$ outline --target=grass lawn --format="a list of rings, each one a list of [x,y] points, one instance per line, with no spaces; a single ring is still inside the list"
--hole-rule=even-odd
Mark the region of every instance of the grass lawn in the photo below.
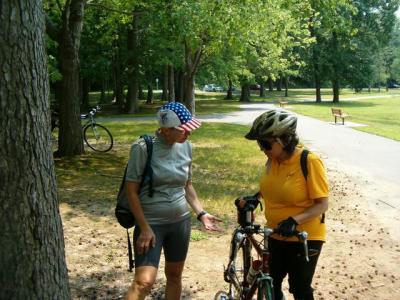
[[[193,181],[199,195],[206,209],[225,219],[227,226],[235,220],[235,209],[232,201],[240,196],[254,194],[258,189],[258,179],[265,161],[265,155],[261,152],[256,144],[246,140],[242,137],[248,131],[248,126],[225,124],[215,123],[217,124],[205,124],[190,137],[194,147],[194,172]],[[107,127],[113,134],[115,141],[114,149],[106,153],[97,153],[88,149],[85,155],[69,158],[55,159],[59,198],[60,202],[64,202],[77,209],[82,206],[76,203],[101,202],[109,211],[115,206],[116,197],[124,168],[128,158],[131,143],[140,135],[146,133],[152,134],[157,127],[156,122],[106,122]],[[94,220],[103,216],[93,213],[92,216]],[[203,237],[195,234],[193,238],[198,239]],[[193,222],[197,227],[199,222]]]

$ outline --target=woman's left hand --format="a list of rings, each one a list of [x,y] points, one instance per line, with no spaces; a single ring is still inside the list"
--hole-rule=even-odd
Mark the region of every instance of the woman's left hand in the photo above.
[[[219,225],[217,224],[222,222],[222,220],[210,214],[207,213],[201,217],[200,220],[204,226],[206,230],[212,231],[216,231],[221,232],[224,230],[218,226]]]

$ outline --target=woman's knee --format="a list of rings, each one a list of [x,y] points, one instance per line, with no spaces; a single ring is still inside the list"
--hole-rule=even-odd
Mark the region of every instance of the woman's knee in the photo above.
[[[180,262],[174,263],[167,262],[165,268],[165,273],[167,280],[172,281],[180,282],[182,278],[182,277],[184,262]]]

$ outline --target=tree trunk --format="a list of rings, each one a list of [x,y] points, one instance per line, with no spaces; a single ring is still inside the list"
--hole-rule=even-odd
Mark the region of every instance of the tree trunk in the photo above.
[[[168,102],[174,102],[175,100],[175,91],[174,74],[174,69],[172,65],[168,65]]]
[[[113,72],[114,89],[115,103],[119,108],[122,112],[123,111],[124,105],[124,95],[122,77],[122,72],[121,59],[120,50],[119,39],[118,39],[114,41],[114,46],[115,50],[113,56],[113,64],[112,68]]]
[[[138,47],[139,47],[138,43],[139,37],[138,38],[139,17],[139,13],[135,10],[133,13],[132,28],[128,32],[128,40],[127,38],[128,46],[128,50],[129,54],[128,59],[129,78],[127,98],[126,103],[127,107],[127,113],[137,113],[139,110],[138,101],[139,81],[138,83],[139,77]]]
[[[251,101],[250,96],[250,84],[246,83],[247,84],[243,84],[241,90],[240,102],[249,102]]]
[[[271,77],[269,77],[268,80],[268,88],[269,92],[273,92],[273,81]]]
[[[105,103],[106,101],[106,79],[104,78],[102,78],[101,83],[101,92],[99,102],[101,103]]]
[[[162,91],[161,101],[167,101],[168,99],[168,67],[169,66],[165,65],[163,71]]]
[[[62,74],[60,100],[60,118],[58,144],[58,156],[65,156],[78,155],[84,153],[80,115],[79,78],[79,52],[81,33],[83,24],[84,0],[72,0],[69,5],[66,5],[63,12],[62,21],[63,24],[58,47],[60,72]]]
[[[339,101],[339,92],[340,88],[339,81],[338,79],[333,79],[332,81],[333,97],[333,101],[334,103],[338,103]]]
[[[278,91],[282,91],[282,79],[280,76],[276,81],[277,92]]]
[[[285,97],[288,97],[288,79],[286,75],[284,78]]]
[[[185,83],[184,92],[184,100],[187,107],[190,112],[194,115],[195,113],[195,78],[202,55],[204,49],[203,44],[199,45],[198,49],[193,52],[192,48],[185,42],[185,64],[184,85]]]
[[[184,74],[182,70],[178,70],[177,73],[177,77],[176,75],[177,80],[175,80],[176,84],[176,101],[179,102],[183,102],[184,94]]]
[[[264,97],[265,95],[265,91],[264,82],[261,82],[260,87],[259,95],[260,97]]]
[[[50,129],[50,107],[47,62],[44,35],[44,15],[41,1],[26,0],[22,1],[3,0],[0,6],[0,36],[2,41],[0,45],[0,125],[1,129],[0,140],[0,220],[0,299],[70,299],[63,235],[63,229],[58,207],[55,173],[51,150]]]
[[[187,77],[185,81],[185,88],[184,92],[185,104],[188,110],[194,115],[195,115],[195,94],[194,96],[195,88],[195,81],[194,77]]]
[[[147,95],[146,104],[153,104],[153,88],[151,84],[148,84],[148,90]]]
[[[232,80],[230,79],[228,79],[228,88],[226,98],[226,100],[233,100],[233,89]]]

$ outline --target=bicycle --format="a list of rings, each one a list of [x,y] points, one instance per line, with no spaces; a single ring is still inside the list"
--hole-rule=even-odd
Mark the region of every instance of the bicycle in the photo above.
[[[85,142],[88,147],[95,151],[102,152],[106,152],[112,149],[113,145],[113,139],[112,135],[108,129],[102,125],[96,123],[95,118],[96,113],[100,110],[99,106],[94,107],[86,114],[81,114],[80,117],[81,120],[87,120],[82,126],[83,134],[83,138]],[[59,116],[56,111],[52,111],[51,116],[51,128],[53,136],[53,140],[57,141],[58,134],[57,132],[59,125]]]
[[[237,208],[239,226],[234,230],[231,241],[228,266],[224,269],[224,279],[229,285],[229,293],[219,292],[215,295],[215,300],[252,300],[254,295],[257,295],[257,300],[274,300],[273,287],[273,280],[269,273],[269,260],[268,239],[273,233],[277,233],[277,229],[272,229],[267,227],[261,228],[261,225],[254,223],[254,211],[260,203],[257,194],[253,196],[242,197],[243,201],[236,199],[235,204]],[[304,231],[293,234],[303,243],[304,253],[304,257],[308,262],[307,232]],[[258,259],[253,259],[254,255]]]

